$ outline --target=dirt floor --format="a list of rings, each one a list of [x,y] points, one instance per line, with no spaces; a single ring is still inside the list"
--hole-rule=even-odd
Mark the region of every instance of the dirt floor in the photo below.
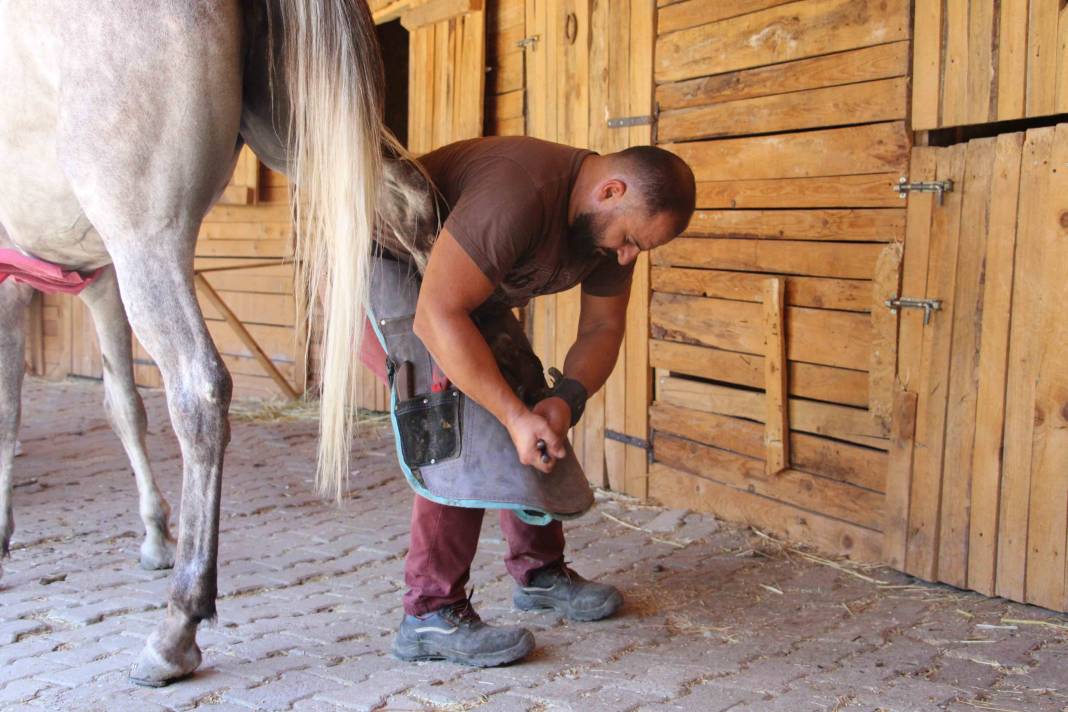
[[[684,710],[748,712],[823,710],[1068,710],[1068,619],[1047,611],[918,581],[891,571],[840,565],[701,514],[646,506],[604,493],[592,513],[568,525],[569,558],[580,573],[616,583],[626,595],[626,606],[614,620],[577,625],[550,614],[520,613],[510,608],[511,583],[500,560],[505,547],[494,517],[487,517],[473,578],[475,604],[486,620],[527,624],[539,646],[525,663],[482,671],[443,663],[404,664],[387,653],[400,613],[410,494],[396,465],[391,436],[372,424],[357,446],[350,496],[340,508],[316,498],[311,487],[316,426],[307,408],[285,411],[239,403],[226,463],[221,531],[219,619],[200,630],[205,662],[194,677],[161,690],[135,688],[125,676],[145,637],[163,615],[169,573],[141,571],[135,561],[142,536],[132,472],[102,413],[102,388],[95,382],[51,383],[30,379],[25,388],[22,438],[25,454],[15,460],[15,536],[0,588],[0,709],[64,710],[445,710]],[[166,497],[178,509],[179,461],[161,393],[145,392],[150,422],[150,453]]]

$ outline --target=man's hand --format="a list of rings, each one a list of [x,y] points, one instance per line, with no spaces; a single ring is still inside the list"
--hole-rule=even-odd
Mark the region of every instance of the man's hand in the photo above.
[[[565,438],[571,422],[571,410],[567,402],[556,396],[551,396],[537,403],[533,409],[534,413],[540,415],[548,421],[549,425],[561,438]]]
[[[524,409],[505,423],[514,444],[521,463],[533,467],[546,474],[551,472],[557,459],[565,458],[564,436],[558,433],[546,418],[537,413]],[[544,451],[538,448],[539,440],[545,444]],[[543,461],[543,454],[548,454],[548,462]]]

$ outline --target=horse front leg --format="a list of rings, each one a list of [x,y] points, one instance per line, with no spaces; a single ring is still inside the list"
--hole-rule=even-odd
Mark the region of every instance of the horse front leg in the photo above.
[[[20,418],[21,394],[25,366],[24,355],[24,325],[26,309],[33,291],[28,287],[15,284],[11,278],[0,283],[0,561],[8,556],[14,528],[12,503],[13,473],[13,461]]]
[[[120,249],[114,253],[121,291],[134,330],[162,372],[172,424],[180,445],[183,462],[183,484],[175,569],[165,620],[151,636],[131,672],[131,680],[142,685],[161,686],[187,675],[197,668],[202,656],[194,638],[199,621],[214,618],[216,611],[218,538],[221,483],[224,451],[229,439],[228,411],[233,383],[210,337],[194,293],[184,260],[175,263],[152,260],[139,249]],[[162,236],[157,239],[170,242],[171,238]]]
[[[120,296],[114,269],[110,267],[80,295],[90,309],[101,349],[105,392],[105,410],[114,431],[122,443],[134,472],[138,490],[139,510],[146,534],[140,550],[140,566],[148,570],[172,568],[174,561],[174,542],[169,531],[170,508],[156,484],[145,448],[147,418],[142,399],[135,386],[133,370],[131,329]]]

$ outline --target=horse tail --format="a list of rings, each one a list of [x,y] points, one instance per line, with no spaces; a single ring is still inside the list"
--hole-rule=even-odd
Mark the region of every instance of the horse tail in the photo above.
[[[316,297],[320,296],[325,317],[321,340],[321,418],[316,483],[318,492],[340,499],[347,484],[355,416],[356,355],[368,296],[371,247],[383,141],[388,135],[382,118],[383,68],[372,16],[365,0],[278,0],[283,32],[283,62],[286,87],[292,106],[289,133],[289,160],[296,191],[293,198],[296,245],[298,309],[310,326],[316,315]]]

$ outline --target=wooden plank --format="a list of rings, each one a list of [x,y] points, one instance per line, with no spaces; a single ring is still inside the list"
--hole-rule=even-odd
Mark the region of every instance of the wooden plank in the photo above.
[[[718,103],[876,80],[907,75],[909,63],[908,42],[896,42],[882,45],[826,55],[797,61],[659,85],[656,91],[656,98],[663,111],[680,109]]]
[[[997,106],[997,121],[1021,118],[1025,115],[1027,63],[1028,0],[1001,0],[999,10],[997,60],[996,58]]]
[[[891,172],[866,175],[755,180],[704,181],[697,184],[696,206],[703,209],[718,208],[750,209],[755,208],[900,208],[903,204],[895,189],[901,172]]]
[[[943,60],[942,105],[942,126],[962,125],[968,122],[967,107],[969,52],[969,0],[945,0],[945,22],[942,41]]]
[[[631,304],[628,309],[625,341],[627,390],[625,425],[627,433],[644,439],[648,437],[648,408],[651,401],[651,372],[648,359],[650,272],[651,266],[648,253],[637,257],[632,284]],[[657,13],[653,4],[644,0],[630,0],[629,40],[627,49],[628,72],[614,81],[627,95],[630,115],[650,115],[654,113],[654,59]],[[626,453],[626,484],[628,493],[644,499],[648,494],[648,463],[647,452],[628,445]],[[652,125],[627,128],[628,145],[645,145],[653,143],[654,137]]]
[[[692,343],[751,354],[764,354],[763,310],[760,304],[659,293],[654,293],[650,309],[650,321],[654,338]],[[791,360],[866,371],[870,362],[870,320],[863,315],[846,312],[787,307],[786,317],[789,328],[786,336],[788,356]]]
[[[863,561],[880,562],[881,535],[877,532],[834,519],[746,491],[740,490],[694,475],[676,470],[660,463],[655,463],[650,474],[650,496],[666,506],[711,512],[722,519],[747,524],[786,540],[816,547],[822,551]]]
[[[1052,114],[1056,109],[1057,86],[1058,30],[1060,3],[1054,0],[1031,0],[1029,10],[1027,53],[1027,75],[1025,104],[1026,116],[1030,117]]]
[[[423,27],[444,21],[454,19],[458,16],[483,10],[483,0],[428,0],[412,7],[403,13],[400,18],[401,25],[410,32]]]
[[[1050,202],[1048,172],[1054,134],[1052,127],[1027,132],[1023,151],[1017,232],[1016,263],[1013,285],[1006,395],[1002,485],[999,517],[996,591],[998,595],[1020,601],[1024,600],[1029,544],[1028,520],[1030,507],[1033,447],[1035,428],[1035,405],[1040,344],[1045,336],[1038,331],[1046,287],[1037,276],[1043,274],[1043,219]]]
[[[1058,56],[1056,62],[1056,84],[1057,88],[1056,109],[1057,113],[1068,113],[1068,5],[1062,4],[1060,12],[1058,35]]]
[[[883,501],[882,494],[795,470],[786,469],[773,476],[767,475],[763,464],[760,460],[657,432],[654,441],[655,460],[676,469],[691,473],[738,489],[742,489],[871,529],[881,526]]]
[[[917,401],[916,393],[900,389],[895,392],[893,416],[891,420],[891,441],[887,468],[885,518],[883,527],[884,537],[883,557],[888,565],[899,570],[906,567],[910,496],[912,480]]]
[[[524,116],[524,93],[521,89],[492,97],[486,102],[487,122],[497,123],[503,120]]]
[[[455,136],[456,140],[479,137],[483,132],[485,109],[485,65],[485,13],[480,10],[476,12],[470,12],[457,21],[461,31],[458,51],[460,60],[453,70],[454,74],[453,79],[458,88],[455,107],[458,113]]]
[[[199,292],[203,294],[224,317],[229,325],[276,384],[283,395],[291,399],[296,399],[299,395],[288,381],[279,372],[271,360],[237,317],[202,275],[194,275],[194,280]]]
[[[203,240],[198,242],[196,246],[196,256],[201,257],[225,256],[240,257],[291,257],[293,252],[292,240],[284,239],[236,240],[221,240]]]
[[[983,276],[982,316],[974,447],[971,468],[971,514],[969,526],[968,571],[967,587],[988,595],[994,594],[998,529],[998,510],[1002,473],[1002,436],[1004,428],[1009,326],[1016,241],[1016,228],[1023,134],[1015,133],[998,136],[991,190],[988,244]]]
[[[791,468],[879,492],[884,489],[887,460],[887,453],[801,433],[791,433],[790,438]],[[763,440],[763,430],[759,424],[742,419],[709,413],[655,401],[650,410],[650,426],[655,430],[762,460],[766,452]]]
[[[221,291],[216,287],[216,292],[232,312],[245,324],[259,324],[289,327],[294,327],[296,319],[296,308],[295,299],[292,294],[272,294],[226,291]],[[224,315],[218,310],[210,299],[199,300],[206,319],[225,319]]]
[[[689,0],[668,5],[659,11],[657,28],[660,35],[699,25],[718,21],[785,4],[793,0],[734,0],[726,4],[720,0]]]
[[[291,209],[288,205],[230,206],[215,205],[207,214],[204,219],[204,223],[230,222],[247,223],[283,223],[290,222],[292,217]]]
[[[910,3],[905,0],[885,0],[879,3],[862,0],[809,0],[802,3],[793,3],[664,35],[658,39],[656,49],[656,81],[660,83],[758,66],[906,39],[909,35]]]
[[[815,128],[852,123],[865,123],[903,119],[906,115],[908,79],[904,77],[888,79],[801,91],[663,112],[658,121],[658,136],[660,140],[673,141]]]
[[[789,178],[848,175],[900,171],[907,165],[909,140],[902,122],[890,122],[863,126],[809,131],[793,134],[737,138],[664,145],[666,149],[674,152],[689,163],[698,181]]]
[[[766,451],[766,471],[769,476],[776,475],[788,467],[790,463],[789,438],[787,369],[785,329],[785,280],[771,277],[765,284],[763,305],[765,388],[765,401],[766,415],[763,439]]]
[[[903,239],[905,227],[905,216],[903,210],[859,209],[835,210],[700,210],[695,212],[684,234],[690,236],[730,238],[745,238],[859,242],[863,241],[884,242]]]
[[[293,238],[293,229],[290,221],[276,222],[260,222],[204,222],[198,235],[198,239],[205,240],[258,240],[262,239],[287,240]]]
[[[942,480],[942,499],[939,529],[938,579],[962,588],[967,584],[968,540],[971,497],[971,465],[974,446],[980,334],[978,323],[984,312],[982,301],[982,271],[986,250],[986,238],[989,231],[988,210],[992,199],[991,182],[994,166],[996,138],[971,140],[967,145],[964,181],[961,187],[962,200],[955,294],[953,300],[953,319],[948,394],[949,407],[946,420]]]
[[[899,296],[903,247],[901,242],[894,242],[887,245],[880,254],[876,267],[872,288],[871,337],[871,360],[869,368],[869,409],[873,417],[886,433],[890,433],[890,422],[893,404],[898,342],[898,316],[885,306],[887,301]]]
[[[757,388],[764,385],[764,360],[762,356],[709,348],[690,344],[653,339],[649,342],[651,366],[680,373]],[[788,360],[788,387],[790,395],[860,407],[868,407],[868,374],[864,372]]]
[[[725,270],[735,270],[852,279],[872,279],[881,246],[876,244],[838,242],[834,243],[810,242],[789,240],[729,239],[679,237],[653,252],[653,263],[662,266],[678,266]]]
[[[793,430],[824,436],[885,451],[890,443],[873,425],[866,411],[844,406],[790,398],[789,419]],[[666,403],[722,415],[744,418],[763,423],[765,410],[761,393],[674,377],[657,378],[658,399]]]
[[[653,290],[660,292],[682,294],[755,302],[759,302],[762,281],[767,275],[703,269],[692,269],[655,266],[651,273]],[[791,276],[786,282],[787,304],[793,306],[867,312],[872,309],[871,284],[865,281],[810,277]]]
[[[911,488],[906,571],[927,580],[935,580],[937,575],[941,502],[942,470],[947,412],[946,394],[950,372],[954,300],[961,204],[961,192],[955,191],[945,195],[944,204],[934,209],[931,231],[931,244],[926,298],[943,300],[942,311],[934,314],[929,325],[924,328],[920,376],[914,465]],[[939,154],[937,176],[939,180],[950,179],[959,184],[963,177],[965,144],[959,144]]]
[[[922,0],[916,3],[913,44],[914,48],[912,79],[913,86],[912,107],[912,127],[917,130],[932,129],[941,126],[942,88],[943,0]]]
[[[996,99],[993,92],[996,86],[995,49],[996,37],[995,32],[995,16],[997,9],[994,2],[969,2],[968,11],[967,32],[969,36],[967,58],[967,88],[966,115],[967,124],[982,123],[997,120]]]
[[[1068,301],[1068,204],[1068,123],[1056,126],[1050,154],[1043,170],[1047,183],[1046,194],[1050,202],[1040,206],[1031,239],[1035,241],[1043,260],[1039,273],[1021,275],[1021,279],[1034,278],[1042,292],[1042,300],[1035,305],[1034,323],[1037,328],[1035,348],[1035,384],[1032,421],[1030,494],[1026,578],[1026,602],[1057,610],[1066,610],[1066,545],[1068,541],[1068,400],[1068,365],[1063,357],[1068,338],[1068,328],[1064,316],[1064,306]]]

